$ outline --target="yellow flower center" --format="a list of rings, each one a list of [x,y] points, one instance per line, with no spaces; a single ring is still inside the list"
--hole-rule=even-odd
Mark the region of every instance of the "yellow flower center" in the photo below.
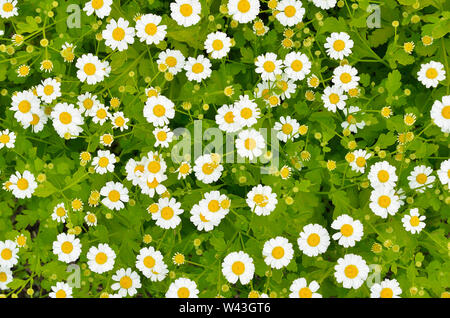
[[[44,94],[49,95],[51,95],[54,91],[54,89],[52,85],[46,85],[44,88]]]
[[[252,115],[252,110],[250,108],[246,107],[247,108],[243,108],[240,113],[241,117],[245,119],[249,119]]]
[[[96,10],[100,9],[101,8],[102,8],[104,3],[103,0],[92,0],[91,4],[93,9]]]
[[[88,98],[87,99],[83,101],[83,107],[88,110],[91,109],[94,103],[92,99]]]
[[[302,298],[311,298],[312,296],[312,292],[308,287],[304,287],[299,290],[299,297]]]
[[[256,141],[252,138],[247,138],[245,141],[245,148],[248,150],[253,150],[256,146]]]
[[[107,117],[107,113],[105,109],[102,108],[100,109],[96,112],[96,117],[98,117],[100,119],[105,119]]]
[[[426,183],[427,179],[427,175],[423,173],[421,173],[416,176],[416,180],[419,184],[423,184],[422,185]]]
[[[354,265],[348,265],[347,267],[346,265],[344,272],[346,277],[351,279],[355,278],[358,274],[359,272],[358,268]]]
[[[299,60],[294,60],[291,64],[291,68],[296,72],[297,72],[301,71],[303,67],[303,63]]]
[[[436,69],[434,68],[429,68],[426,72],[426,77],[430,79],[435,79],[438,75],[438,73]]]
[[[154,258],[151,256],[146,256],[143,261],[144,265],[148,268],[152,268],[154,267],[156,262]]]
[[[260,207],[265,207],[268,203],[268,197],[262,194],[256,194],[253,199],[254,203]]]
[[[274,71],[276,66],[275,67],[275,63],[271,61],[266,61],[265,63],[264,61],[263,67],[266,72],[270,73]]]
[[[282,127],[282,132],[287,135],[291,134],[293,130],[293,126],[291,124],[287,123],[285,123]]]
[[[187,4],[182,4],[180,7],[180,13],[185,17],[187,17],[191,15],[193,11],[193,9],[191,5],[186,3]]]
[[[153,111],[154,115],[158,117],[161,117],[165,115],[166,111],[165,107],[162,105],[160,104],[158,104],[154,106]]]
[[[22,190],[23,191],[27,189],[28,189],[29,183],[27,179],[23,178],[22,178],[17,181],[17,185],[18,189]]]
[[[125,123],[125,121],[123,117],[117,117],[115,120],[115,125],[119,127],[122,127]]]
[[[296,12],[296,8],[294,6],[290,5],[288,6],[286,6],[284,10],[285,15],[289,18],[293,17],[294,16]]]
[[[334,50],[340,52],[338,51],[342,51],[345,47],[345,42],[342,40],[336,40],[333,44],[333,46]]]
[[[161,168],[161,164],[157,161],[152,161],[147,165],[147,169],[152,173],[155,174],[159,172]]]
[[[237,6],[238,10],[242,13],[247,13],[250,9],[250,4],[248,0],[240,0]]]
[[[113,141],[113,137],[111,135],[107,134],[107,135],[102,136],[103,140],[103,144],[104,143],[108,145],[112,143]]]
[[[64,208],[60,207],[59,206],[56,210],[56,215],[60,217],[62,217],[66,215],[66,210]]]
[[[11,12],[14,8],[12,4],[13,3],[6,2],[5,4],[4,2],[3,9],[6,12]]]
[[[0,136],[0,143],[6,144],[7,143],[11,140],[10,139],[9,135],[5,134],[4,134]]]
[[[390,177],[388,172],[385,170],[380,170],[377,175],[378,179],[380,182],[384,183],[388,181]]]
[[[313,247],[317,246],[320,242],[320,236],[318,234],[314,233],[313,233],[308,236],[307,240],[308,246],[309,244],[312,248]]]
[[[227,209],[229,208],[231,203],[230,204],[230,200],[226,199],[224,199],[220,204],[220,205],[223,209]]]
[[[170,56],[166,58],[165,63],[170,67],[174,67],[177,63],[177,61],[175,57],[171,56]]]
[[[333,93],[329,95],[329,100],[331,104],[337,104],[340,100],[340,98],[338,94],[334,93]]]
[[[12,258],[12,251],[10,249],[6,248],[4,248],[1,253],[1,258],[5,260],[8,260]]]
[[[239,275],[238,276],[243,274],[245,270],[245,265],[244,263],[240,261],[237,261],[233,263],[232,267],[232,271],[235,275]]]
[[[217,200],[211,200],[208,204],[208,209],[209,211],[214,213],[218,211],[219,211],[220,207],[219,201]]]
[[[177,294],[179,298],[188,298],[190,294],[190,292],[188,288],[186,287],[182,287],[178,289]]]
[[[221,41],[222,40],[216,39],[212,42],[212,46],[214,50],[219,51],[224,47],[223,42]]]
[[[23,76],[24,76],[28,75],[29,71],[30,70],[28,66],[24,65],[20,67],[19,70],[19,74]]]
[[[26,243],[27,238],[23,235],[19,235],[21,236],[17,237],[16,241],[19,246],[24,246]]]
[[[340,231],[342,235],[346,237],[350,237],[353,233],[354,229],[353,228],[350,224],[345,224],[341,227]]]
[[[112,36],[115,41],[120,41],[124,39],[125,37],[125,33],[124,29],[118,27],[114,29],[112,33]]]
[[[342,73],[340,76],[340,81],[345,84],[349,83],[352,79],[351,75],[348,73]]]
[[[66,254],[70,254],[72,252],[73,248],[73,244],[71,242],[67,241],[63,243],[62,243],[61,247],[61,251]]]
[[[99,160],[98,165],[103,168],[107,167],[109,163],[109,159],[106,157],[101,157]]]
[[[284,256],[285,252],[283,247],[279,246],[275,247],[272,251],[272,254],[273,258],[277,259],[281,259]]]
[[[163,207],[161,211],[161,217],[166,220],[170,220],[174,215],[174,210],[170,207]]]
[[[7,276],[5,272],[0,272],[0,282],[2,283],[6,282],[7,278]]]
[[[36,114],[32,114],[33,118],[31,122],[30,121],[30,125],[33,125],[34,126],[38,124],[40,120],[40,117]]]
[[[58,298],[66,298],[66,296],[67,296],[65,291],[62,289],[58,290],[55,294],[55,297]]]
[[[72,121],[72,117],[70,113],[66,112],[62,112],[59,116],[60,121],[61,123],[66,125],[71,123]]]
[[[19,111],[23,113],[28,113],[30,111],[31,107],[31,103],[28,101],[26,100],[24,100],[20,102],[18,106]]]
[[[147,34],[152,36],[156,34],[157,30],[157,26],[153,23],[148,23],[145,28],[145,31]]]
[[[159,131],[157,134],[157,139],[160,141],[165,141],[167,138],[167,133],[164,131]]]
[[[111,190],[108,195],[108,197],[111,202],[115,202],[119,201],[120,197],[120,195],[119,191],[115,190]]]
[[[83,69],[85,73],[89,76],[91,76],[95,74],[96,72],[96,66],[92,63],[87,63],[85,64]]]
[[[105,264],[108,258],[106,254],[104,252],[100,252],[96,255],[95,259],[96,263],[100,265],[101,265]]]
[[[204,66],[200,63],[195,63],[192,67],[192,72],[196,74],[198,74],[202,72],[203,72],[204,68]]]
[[[420,224],[420,220],[418,216],[412,216],[410,220],[410,222],[411,226],[416,227]]]
[[[366,163],[366,161],[364,157],[358,157],[356,160],[356,165],[359,167],[364,167]]]
[[[205,163],[202,167],[202,172],[207,175],[209,175],[213,173],[214,171],[214,165],[210,163]]]
[[[446,119],[450,119],[450,105],[446,106],[444,106],[441,113],[444,118]]]
[[[183,173],[183,175],[188,173],[190,169],[190,166],[188,164],[184,163],[180,166],[179,171],[182,175]]]
[[[225,122],[229,124],[234,123],[234,115],[232,111],[230,111],[226,113],[224,117]]]
[[[379,197],[378,202],[379,206],[383,208],[386,208],[390,206],[391,202],[391,201],[390,197],[386,195],[383,195]]]
[[[381,292],[380,293],[380,297],[383,298],[392,298],[393,296],[393,292],[391,288],[383,288]]]
[[[121,288],[125,289],[129,289],[132,285],[132,279],[128,276],[123,276],[120,280],[120,284]]]

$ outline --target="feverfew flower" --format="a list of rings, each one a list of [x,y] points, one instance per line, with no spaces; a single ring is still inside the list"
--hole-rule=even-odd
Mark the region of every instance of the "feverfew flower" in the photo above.
[[[409,214],[405,214],[401,221],[402,221],[404,227],[406,231],[410,232],[413,234],[420,233],[424,227],[427,225],[423,222],[426,218],[425,216],[419,214],[418,209],[419,208],[414,208],[410,210]]]

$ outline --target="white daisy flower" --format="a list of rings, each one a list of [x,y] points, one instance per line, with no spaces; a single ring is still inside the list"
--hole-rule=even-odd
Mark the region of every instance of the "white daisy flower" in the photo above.
[[[30,171],[26,170],[21,174],[16,171],[15,174],[11,175],[9,180],[10,184],[9,189],[16,198],[20,199],[27,198],[31,198],[32,195],[37,187],[34,175]]]
[[[175,229],[181,222],[181,218],[178,216],[185,211],[181,208],[181,203],[177,202],[174,198],[159,198],[158,203],[159,208],[158,212],[152,214],[152,219],[156,221],[156,225],[164,229],[171,229],[169,228]]]
[[[317,292],[320,287],[318,283],[315,281],[311,281],[308,286],[308,284],[305,278],[299,278],[295,280],[291,284],[290,288],[291,294],[290,292],[289,298],[322,298],[322,295],[318,293]]]
[[[222,194],[218,191],[212,191],[204,193],[204,199],[201,200],[198,205],[201,213],[206,220],[214,221],[215,220],[221,220],[228,214],[231,203],[230,199],[224,194]]]
[[[163,256],[160,251],[155,250],[153,247],[143,247],[140,251],[136,259],[136,268],[140,270],[145,277],[150,278],[151,281],[162,281],[166,276],[168,272],[167,266],[163,260]]]
[[[1,266],[0,267],[0,290],[5,290],[9,288],[8,285],[13,279],[13,277],[11,269],[9,267]]]
[[[276,269],[280,269],[288,265],[293,258],[294,252],[292,244],[284,237],[279,236],[269,240],[265,242],[262,252],[264,259],[265,263],[271,267]]]
[[[167,176],[161,173],[160,177],[156,178],[157,177],[151,177],[147,178],[145,177],[141,177],[140,180],[139,186],[141,189],[142,194],[146,194],[150,197],[154,197],[156,195],[154,194],[162,195],[165,191],[166,193],[167,189],[161,182],[163,182],[167,180]]]
[[[77,105],[79,106],[81,113],[85,113],[88,116],[93,116],[95,113],[93,111],[97,106],[101,104],[102,103],[98,100],[96,95],[91,94],[90,92],[86,92],[86,93],[79,95],[77,99],[78,99]]]
[[[218,125],[221,130],[227,133],[231,133],[236,132],[241,129],[241,128],[236,119],[235,111],[235,107],[232,105],[222,105],[217,111],[217,113],[215,117],[216,124]]]
[[[175,20],[178,24],[182,26],[187,27],[197,24],[200,20],[201,8],[201,3],[197,0],[176,0],[170,4],[171,15],[170,13],[171,18]]]
[[[298,80],[304,80],[305,76],[309,74],[311,69],[311,63],[306,55],[302,53],[298,52],[289,52],[285,57],[283,63],[285,67],[284,71],[289,78],[295,81]]]
[[[336,6],[337,0],[312,0],[312,1],[316,7],[318,7],[322,9],[327,10]]]
[[[359,220],[355,220],[347,214],[339,215],[332,223],[330,228],[340,231],[332,235],[333,240],[338,240],[338,244],[343,246],[346,248],[355,246],[355,243],[360,241],[363,236],[363,225]]]
[[[220,159],[218,155],[211,154],[207,154],[198,157],[195,161],[194,168],[193,168],[196,178],[200,181],[206,184],[211,184],[209,183],[215,182],[222,176],[223,167],[220,163]]]
[[[280,121],[275,123],[274,128],[274,130],[278,131],[277,136],[277,138],[281,141],[286,142],[289,140],[294,140],[294,139],[299,137],[299,133],[298,133],[300,125],[299,124],[296,119],[292,118],[289,116],[286,117],[280,116]]]
[[[78,259],[81,252],[81,248],[82,246],[79,239],[72,234],[60,233],[57,237],[52,246],[53,248],[53,254],[58,255],[58,260],[66,263],[70,263],[75,261]]]
[[[84,124],[84,120],[80,111],[71,104],[65,103],[57,103],[51,112],[50,117],[52,118],[53,126],[56,131],[61,138],[66,138],[69,133],[71,139],[75,138],[84,130],[80,126]]]
[[[358,289],[364,282],[367,278],[369,272],[369,268],[364,260],[361,256],[353,254],[346,254],[343,258],[339,258],[335,267],[334,266],[335,271],[334,275],[338,283],[342,283],[344,288],[349,288]]]
[[[51,214],[52,219],[58,222],[65,223],[65,222],[68,217],[68,212],[66,208],[65,207],[64,203],[59,203],[54,207],[52,215]]]
[[[125,117],[124,113],[122,112],[117,112],[109,116],[112,123],[114,129],[118,129],[121,131],[126,130],[129,128],[127,124],[129,121],[129,119]]]
[[[144,42],[148,45],[154,44],[156,45],[162,41],[163,41],[166,35],[167,31],[166,32],[167,26],[165,25],[160,25],[162,19],[160,16],[152,14],[146,14],[141,16],[139,20],[136,23],[135,30],[136,28],[136,36],[139,37],[140,41]]]
[[[17,0],[0,0],[0,17],[4,19],[7,19],[11,17],[19,15],[18,14]]]
[[[91,246],[87,254],[88,263],[89,269],[93,272],[100,274],[107,272],[113,269],[115,262],[116,254],[112,248],[107,244],[100,244],[97,246]]]
[[[433,121],[437,126],[441,128],[442,132],[446,133],[450,133],[450,95],[447,95],[442,97],[442,101],[437,100],[434,102],[430,112],[430,115]]]
[[[423,228],[427,225],[423,222],[426,218],[425,216],[421,216],[418,211],[419,211],[418,208],[414,208],[410,210],[410,213],[403,216],[402,220],[401,220],[406,231],[413,233],[411,234],[416,234],[421,232]]]
[[[134,42],[135,31],[133,27],[129,27],[129,22],[123,18],[119,18],[118,21],[111,19],[107,26],[105,30],[103,30],[102,35],[103,39],[105,39],[105,45],[109,47],[113,50],[123,51],[127,49],[129,44],[133,44]]]
[[[211,69],[212,64],[211,64],[210,60],[202,55],[200,55],[196,58],[190,57],[189,56],[183,68],[186,70],[186,75],[189,81],[194,81],[201,82],[202,80],[210,77],[212,72]]]
[[[350,36],[345,32],[333,32],[328,38],[327,36],[326,42],[324,46],[329,57],[337,60],[341,60],[352,53],[352,48],[354,44],[353,40],[351,40]]]
[[[333,74],[332,81],[334,85],[340,88],[346,92],[357,87],[359,83],[360,77],[356,75],[358,74],[358,70],[355,68],[347,64],[348,65],[339,66],[334,69]]]
[[[365,127],[365,122],[366,121],[362,120],[358,122],[353,114],[355,114],[359,112],[360,111],[359,107],[354,106],[350,106],[348,109],[346,108],[343,109],[343,112],[346,117],[345,121],[341,123],[341,127],[344,129],[348,129],[349,131],[353,133],[357,133],[358,129],[361,129]]]
[[[391,188],[395,187],[398,178],[396,174],[396,169],[394,166],[390,165],[388,161],[382,161],[376,163],[371,166],[368,174],[368,178],[372,187],[377,188],[382,187]]]
[[[390,188],[386,188],[378,188],[372,191],[371,193],[369,206],[373,213],[383,218],[387,218],[388,214],[395,215],[398,211],[401,205],[399,197],[395,194],[395,190]]]
[[[35,133],[42,131],[44,127],[48,120],[48,116],[42,108],[39,108],[36,112],[32,112],[33,120],[27,125],[22,126],[26,129],[30,126],[31,126],[31,130]]]
[[[281,79],[276,81],[276,86],[281,89],[281,93],[280,97],[283,99],[289,99],[291,96],[291,94],[295,94],[297,85],[295,84],[293,80],[289,79],[287,75],[283,73]],[[270,105],[270,101],[269,99],[269,103]]]
[[[77,75],[78,79],[82,82],[86,82],[90,85],[94,85],[98,83],[103,81],[105,77],[108,77],[111,71],[111,68],[108,61],[102,61],[97,57],[90,53],[89,54],[85,54],[78,58],[76,64],[77,70],[78,68]]]
[[[57,282],[56,285],[51,287],[51,291],[52,290],[49,294],[49,297],[52,298],[73,298],[72,295],[72,291],[73,293],[72,287],[70,287],[70,285],[64,282]]]
[[[257,158],[262,155],[264,148],[265,150],[266,144],[264,138],[261,133],[254,129],[247,129],[249,130],[244,130],[239,133],[238,137],[235,142],[236,147],[238,155],[244,158],[249,158],[249,160],[254,160],[252,159]]]
[[[442,63],[434,61],[429,61],[431,62],[422,64],[420,69],[417,73],[418,79],[422,84],[426,86],[426,88],[433,87],[437,87],[440,81],[446,80],[446,73],[444,69],[444,65]]]
[[[185,278],[179,278],[170,284],[170,285],[168,290],[165,295],[166,298],[198,298],[198,295],[199,291],[197,288],[197,284],[193,281],[189,279]]]
[[[99,103],[92,108],[91,116],[93,122],[97,124],[102,125],[109,119],[111,115],[110,115],[108,107],[103,104]]]
[[[165,126],[161,128],[156,128],[153,130],[153,134],[155,137],[156,141],[154,145],[154,147],[156,147],[160,146],[163,148],[168,148],[170,143],[172,142],[174,134],[170,129],[168,126]]]
[[[101,188],[100,193],[104,197],[101,202],[108,208],[114,210],[121,210],[126,206],[123,204],[129,201],[128,190],[127,188],[123,186],[120,182],[109,181]]]
[[[416,166],[411,173],[407,178],[409,181],[409,187],[412,189],[417,189],[416,191],[420,193],[424,192],[426,188],[432,188],[435,180],[435,176],[432,176],[431,173],[433,172],[432,168],[428,167],[424,165],[419,165],[421,166]]]
[[[51,104],[54,100],[62,95],[61,92],[61,83],[56,80],[57,79],[48,78],[44,80],[43,80],[40,85],[37,86],[36,91],[38,95],[43,102],[47,104]]]
[[[228,13],[232,18],[240,23],[247,23],[252,21],[258,16],[260,9],[260,4],[259,0],[229,0],[227,5]]]
[[[158,57],[157,63],[158,65],[163,64],[167,66],[167,71],[174,75],[183,70],[185,63],[185,58],[183,54],[178,50],[174,50],[168,49],[166,50],[161,52]]]
[[[160,96],[155,96],[148,98],[144,107],[143,113],[149,123],[151,123],[156,127],[164,126],[169,124],[169,120],[174,118],[175,112],[174,103],[166,97],[162,95],[158,95]]]
[[[341,88],[336,86],[331,86],[333,87],[326,87],[322,96],[321,95],[322,100],[324,103],[324,107],[330,111],[335,113],[337,109],[343,110],[346,105],[346,101],[348,97]]]
[[[14,266],[18,263],[18,257],[17,253],[19,252],[19,248],[18,248],[16,243],[10,240],[6,240],[4,241],[0,241],[0,267],[12,268]]]
[[[222,265],[222,272],[229,283],[235,284],[239,280],[243,286],[247,284],[253,279],[255,268],[252,258],[246,253],[242,251],[238,252],[233,252],[227,255],[224,259]]]
[[[441,162],[440,168],[437,172],[437,174],[442,185],[446,185],[450,187],[450,159],[448,159],[446,160]],[[0,147],[1,149],[1,144]],[[1,135],[0,137],[1,139]]]
[[[367,161],[371,156],[372,155],[365,150],[361,149],[358,150],[354,151],[353,154],[355,159],[351,162],[349,163],[352,170],[357,172],[364,173],[366,165],[367,165]]]
[[[371,298],[400,298],[400,294],[402,293],[402,290],[397,280],[396,279],[388,280],[390,279],[386,279],[380,283],[376,283],[371,286],[370,289],[371,294],[370,295]]]
[[[239,95],[239,100],[234,103],[235,115],[235,120],[240,127],[250,127],[257,123],[257,119],[260,118],[261,114],[260,110],[257,105],[254,101],[250,99],[248,95]]]
[[[32,117],[33,112],[39,111],[40,105],[40,101],[38,97],[34,95],[32,91],[24,91],[18,92],[13,94],[12,99],[10,110],[14,112],[14,118],[23,125],[27,124],[33,120],[33,115]]]
[[[92,15],[94,13],[96,14],[98,18],[102,19],[110,14],[111,10],[111,6],[113,2],[113,0],[91,0],[86,2],[83,11],[85,11],[88,16]]]
[[[227,35],[227,34],[223,32],[218,31],[213,33],[209,33],[204,43],[204,47],[207,53],[210,54],[213,59],[220,59],[226,56],[230,50],[231,46],[231,39]]]
[[[276,81],[276,75],[281,75],[282,71],[281,67],[283,62],[277,59],[277,54],[269,52],[268,53],[258,56],[255,62],[256,67],[255,72],[261,75],[262,80],[269,81]]]
[[[141,181],[145,168],[143,160],[141,161],[137,161],[131,158],[132,159],[129,159],[125,167],[125,170],[127,174],[126,179],[127,177],[127,180],[131,181],[134,186],[138,185]]]
[[[85,216],[84,219],[88,226],[97,226],[97,216],[95,214],[88,211]]]
[[[117,270],[115,274],[111,277],[116,283],[111,284],[111,289],[117,292],[121,297],[125,297],[128,295],[133,296],[137,293],[137,289],[142,287],[139,275],[134,271],[130,268],[122,269]]]
[[[3,147],[10,148],[14,148],[16,138],[16,134],[8,129],[4,129],[6,130],[0,131],[0,149],[5,148]]]
[[[175,172],[178,172],[177,180],[178,178],[178,180],[182,178],[185,179],[192,171],[191,164],[185,161],[184,161],[182,162],[181,162],[178,168]]]
[[[302,6],[302,2],[297,0],[280,0],[277,5],[276,10],[279,11],[275,17],[283,26],[293,26],[301,22],[305,13],[305,9]]]
[[[270,214],[275,209],[278,202],[276,193],[272,192],[272,188],[269,186],[264,186],[260,184],[253,187],[247,195],[246,201],[251,211],[255,213],[260,216],[263,215],[265,216]]]
[[[210,231],[220,224],[221,220],[220,218],[211,219],[211,220],[206,219],[203,213],[204,213],[204,209],[203,209],[199,206],[201,205],[195,204],[192,208],[190,212],[191,215],[190,220],[197,228],[198,231]]]
[[[114,170],[114,165],[116,161],[116,156],[108,150],[98,150],[97,156],[93,158],[92,163],[91,163],[97,173],[102,174],[104,174],[108,172],[113,172]]]
[[[297,241],[299,248],[305,255],[312,257],[321,254],[325,253],[330,243],[330,238],[328,233],[325,228],[318,224],[309,224],[304,226],[302,232],[300,232],[299,237]]]
[[[158,182],[162,182],[165,178],[164,174],[166,170],[167,165],[161,155],[155,152],[150,151],[142,160],[144,167],[144,171],[142,176],[144,180],[151,182],[156,178]]]

